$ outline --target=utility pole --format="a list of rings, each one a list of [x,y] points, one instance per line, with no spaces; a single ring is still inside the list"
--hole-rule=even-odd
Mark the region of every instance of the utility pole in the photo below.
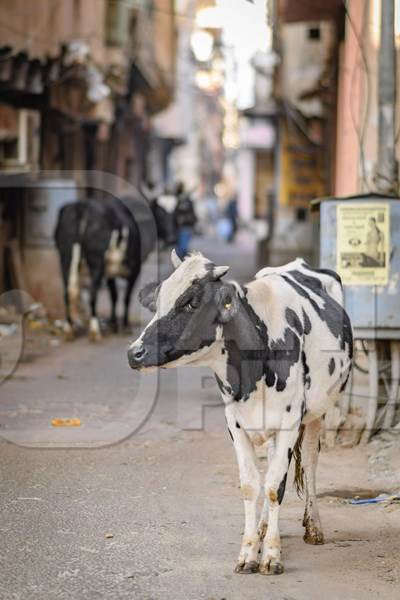
[[[381,31],[379,57],[378,107],[378,159],[376,173],[376,182],[379,192],[391,195],[398,195],[398,167],[395,155],[395,137],[396,125],[395,118],[396,96],[396,57],[394,24],[395,18],[395,0],[381,0]]]
[[[398,187],[398,167],[395,151],[395,140],[396,122],[395,116],[396,100],[396,56],[394,23],[395,19],[395,0],[381,0],[381,29],[379,59],[378,101],[378,156],[376,172],[376,184],[379,192],[397,197],[399,192]],[[366,418],[366,428],[360,441],[366,442],[370,439],[376,419],[379,387],[379,380],[378,349],[376,340],[371,340],[369,358],[370,398]],[[395,338],[382,341],[389,345],[391,357],[391,381],[389,395],[383,422],[383,428],[388,430],[392,427],[395,414],[399,386],[400,370],[400,341]]]

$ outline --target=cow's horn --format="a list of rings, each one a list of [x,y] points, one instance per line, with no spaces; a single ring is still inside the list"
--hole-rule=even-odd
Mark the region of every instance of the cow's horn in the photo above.
[[[230,267],[228,266],[218,266],[213,269],[213,273],[216,279],[218,279],[222,277],[229,271]]]
[[[171,261],[175,269],[176,269],[180,266],[182,262],[177,253],[175,249],[174,248],[171,252]]]

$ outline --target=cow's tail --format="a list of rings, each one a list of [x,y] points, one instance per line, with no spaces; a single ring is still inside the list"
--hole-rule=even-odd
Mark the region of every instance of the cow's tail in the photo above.
[[[88,206],[87,202],[82,201],[78,201],[76,204],[77,226],[77,236],[76,243],[81,245],[86,229],[88,221]]]
[[[296,443],[293,450],[293,455],[295,463],[295,473],[294,482],[297,493],[300,498],[303,494],[304,490],[304,470],[301,464],[301,452],[305,426],[301,425]]]

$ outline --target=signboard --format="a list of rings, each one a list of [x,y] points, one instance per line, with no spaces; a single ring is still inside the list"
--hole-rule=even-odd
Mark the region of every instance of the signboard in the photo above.
[[[322,197],[326,195],[326,181],[324,165],[324,152],[319,145],[313,144],[299,131],[293,126],[289,128],[286,124],[282,127],[280,149],[280,164],[279,201],[282,206],[308,208],[311,200]]]
[[[371,203],[346,203],[337,204],[337,271],[341,277],[344,285],[384,285],[388,284],[390,249],[390,203],[375,204]]]
[[[244,147],[256,149],[272,150],[276,142],[275,130],[272,124],[268,121],[263,122],[259,120],[242,119],[241,121],[240,136],[241,146]]]

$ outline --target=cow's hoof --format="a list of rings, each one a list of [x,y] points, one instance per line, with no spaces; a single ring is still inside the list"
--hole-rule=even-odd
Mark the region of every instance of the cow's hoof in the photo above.
[[[102,337],[100,329],[99,321],[96,317],[92,317],[90,321],[89,330],[89,341],[92,342],[97,342],[101,341]]]
[[[75,339],[75,335],[73,327],[68,323],[65,323],[63,327],[63,329],[64,339],[67,341],[72,341]]]
[[[98,332],[91,332],[93,331],[89,332],[89,341],[92,343],[97,343],[101,342],[102,338],[101,334]]]
[[[305,527],[305,531],[303,539],[306,543],[313,545],[320,545],[324,544],[324,538],[323,533],[319,526],[317,526],[314,520],[305,513],[303,521],[303,526]]]
[[[235,568],[234,572],[240,574],[248,574],[257,573],[259,569],[259,564],[255,561],[249,561],[251,562],[243,563],[238,563]]]
[[[108,328],[110,332],[114,334],[118,334],[119,332],[119,325],[117,320],[110,320],[108,324]]]
[[[324,543],[324,536],[322,532],[318,530],[309,531],[307,528],[303,537],[304,542],[311,545],[323,545]]]
[[[283,573],[284,571],[284,567],[282,563],[278,561],[269,560],[260,564],[259,571],[262,575],[279,575]]]

